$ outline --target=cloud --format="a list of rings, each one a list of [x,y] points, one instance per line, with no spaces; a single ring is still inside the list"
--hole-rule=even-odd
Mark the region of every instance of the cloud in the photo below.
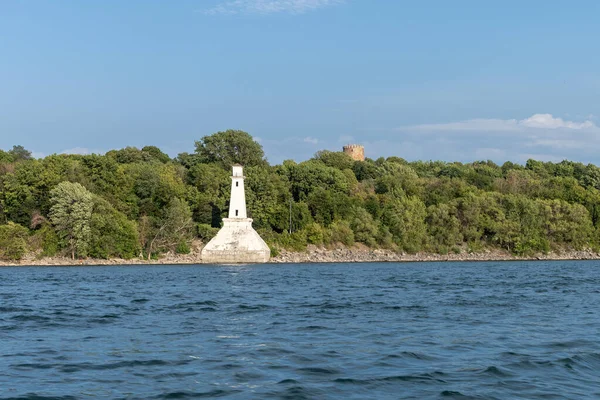
[[[90,154],[90,152],[88,148],[76,147],[77,148],[68,149],[61,151],[60,154],[69,154],[86,155]]]
[[[465,161],[471,161],[479,159],[490,159],[497,162],[510,161],[522,162],[530,158],[555,161],[565,159],[584,162],[600,163],[600,128],[593,120],[593,115],[579,120],[568,120],[545,113],[539,113],[523,119],[473,119],[454,122],[406,126],[396,129],[395,137],[386,138],[387,143],[378,146],[385,155],[397,155],[409,159],[433,159]]]
[[[321,8],[341,4],[347,0],[229,0],[222,1],[214,7],[199,11],[208,15],[218,15],[223,14],[227,15],[242,14],[269,14],[280,13],[301,14]]]
[[[525,127],[532,128],[561,129],[559,128],[574,129],[578,130],[581,129],[595,128],[595,124],[589,120],[584,122],[580,123],[569,121],[564,121],[563,119],[554,117],[550,114],[536,114],[531,117],[523,120],[519,122],[520,125]]]
[[[318,144],[319,142],[319,140],[315,138],[311,137],[306,137],[302,140],[306,143],[314,144]]]
[[[69,154],[80,155],[99,154],[103,154],[104,152],[103,151],[95,150],[91,150],[87,148],[79,147],[74,147],[76,148],[68,149],[64,150],[59,153],[62,154]]]
[[[530,117],[522,120],[510,119],[472,119],[464,121],[438,124],[425,124],[402,127],[398,130],[407,131],[433,131],[437,132],[446,131],[462,131],[493,132],[522,131],[529,128],[544,129],[568,129],[572,130],[597,129],[597,127],[592,121],[588,120],[581,122],[566,121],[560,118],[557,118],[550,114],[535,114]]]

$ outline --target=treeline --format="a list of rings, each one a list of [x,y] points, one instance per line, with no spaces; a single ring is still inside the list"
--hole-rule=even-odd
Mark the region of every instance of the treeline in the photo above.
[[[309,244],[324,245],[362,243],[367,246],[410,252],[426,251],[439,253],[477,251],[493,247],[524,255],[555,250],[598,248],[598,227],[600,223],[600,169],[596,166],[566,161],[555,163],[528,160],[525,166],[507,162],[500,166],[488,160],[466,164],[435,161],[408,162],[398,156],[357,162],[341,152],[320,151],[312,159],[299,163],[288,161],[272,166],[265,159],[262,147],[246,132],[230,130],[207,136],[196,142],[194,153],[183,153],[173,159],[154,146],[109,151],[104,155],[54,155],[35,160],[21,145],[0,153],[0,259],[17,261],[30,251],[39,256],[67,255],[74,258],[155,257],[166,252],[188,253],[194,239],[206,241],[214,236],[227,213],[230,190],[231,165],[238,162],[245,166],[247,205],[255,227],[275,252],[282,248],[302,250]]]

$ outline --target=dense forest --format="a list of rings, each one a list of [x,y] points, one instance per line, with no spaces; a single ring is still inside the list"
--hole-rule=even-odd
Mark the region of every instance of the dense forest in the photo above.
[[[188,253],[193,241],[199,239],[205,242],[215,235],[227,213],[232,163],[239,163],[245,166],[247,206],[255,227],[277,255],[278,249],[304,250],[308,244],[329,246],[341,243],[349,247],[358,242],[373,248],[384,248],[405,252],[475,252],[490,248],[502,248],[519,255],[585,248],[597,249],[600,220],[600,170],[597,166],[565,161],[554,163],[528,160],[524,166],[509,162],[500,166],[490,161],[468,163],[429,161],[408,162],[398,156],[356,162],[342,152],[319,151],[312,159],[299,163],[289,160],[279,165],[269,165],[260,144],[244,131],[229,130],[204,137],[195,143],[195,152],[179,154],[174,160],[155,146],[108,151],[105,155],[53,155],[37,160],[21,145],[0,153],[0,260],[18,260],[29,253],[39,257],[60,255],[76,258],[152,258],[166,252]]]

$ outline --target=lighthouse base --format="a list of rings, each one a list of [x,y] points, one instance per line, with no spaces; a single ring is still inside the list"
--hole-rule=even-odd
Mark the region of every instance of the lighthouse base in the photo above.
[[[270,258],[270,249],[261,237],[252,227],[252,219],[248,218],[227,218],[223,220],[224,224],[217,234],[202,250],[201,255],[202,263],[219,264],[232,264],[263,263],[268,262]]]

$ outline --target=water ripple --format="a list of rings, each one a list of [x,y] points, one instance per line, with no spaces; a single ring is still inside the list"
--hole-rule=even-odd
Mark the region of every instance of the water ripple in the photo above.
[[[39,268],[11,267],[0,269],[0,400],[16,399],[57,400],[105,398],[130,399],[258,398],[265,399],[588,399],[600,398],[600,316],[600,266],[599,262],[568,262],[264,265],[231,267],[173,266]]]

